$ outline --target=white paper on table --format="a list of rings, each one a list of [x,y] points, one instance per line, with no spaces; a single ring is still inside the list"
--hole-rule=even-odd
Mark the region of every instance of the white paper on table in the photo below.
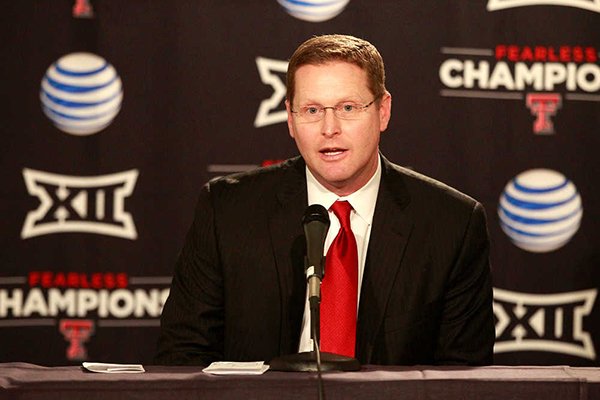
[[[259,375],[265,373],[269,369],[269,365],[265,365],[263,361],[249,362],[231,362],[223,361],[221,362],[214,362],[202,370],[203,372],[215,375]]]
[[[146,371],[141,364],[119,364],[107,363],[87,362],[83,362],[83,367],[89,371],[93,372],[102,373],[142,373]]]

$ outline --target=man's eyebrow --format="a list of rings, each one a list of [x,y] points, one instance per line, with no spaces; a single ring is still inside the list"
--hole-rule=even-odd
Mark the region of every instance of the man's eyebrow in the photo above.
[[[347,102],[351,102],[360,104],[360,103],[364,101],[357,96],[348,96],[336,101],[335,104],[339,104]],[[302,102],[298,101],[297,104],[301,106],[310,105],[323,105],[323,103],[318,101],[312,100],[307,100]]]

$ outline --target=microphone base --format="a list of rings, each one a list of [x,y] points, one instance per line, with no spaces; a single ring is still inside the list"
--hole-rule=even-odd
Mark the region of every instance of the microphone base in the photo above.
[[[275,358],[270,361],[270,370],[280,371],[301,372],[317,372],[317,360],[315,351],[280,356]],[[331,353],[321,352],[321,371],[356,371],[360,370],[360,364],[357,359]]]

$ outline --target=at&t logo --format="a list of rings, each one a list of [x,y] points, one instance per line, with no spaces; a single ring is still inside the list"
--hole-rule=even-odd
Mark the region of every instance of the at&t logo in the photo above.
[[[107,127],[120,111],[123,98],[123,92],[121,80],[113,66],[100,56],[89,53],[72,53],[62,57],[48,68],[41,84],[40,97],[43,111],[59,130],[74,135],[90,135],[98,132]]]
[[[341,13],[349,2],[349,0],[277,0],[279,4],[283,7],[288,14],[298,19],[310,22],[322,22],[333,18]]]
[[[578,230],[581,222],[583,212],[581,198],[574,184],[559,172],[547,169],[533,169],[521,173],[507,184],[500,198],[498,213],[502,229],[516,246],[531,252],[547,252],[555,250],[566,244]]]

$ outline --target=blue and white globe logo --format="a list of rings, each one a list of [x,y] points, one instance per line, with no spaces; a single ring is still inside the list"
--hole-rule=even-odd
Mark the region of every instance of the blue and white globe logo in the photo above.
[[[349,2],[351,0],[278,0],[278,3],[285,9],[287,13],[298,19],[310,22],[322,22],[333,18],[341,13]]]
[[[41,83],[40,98],[44,112],[57,128],[64,132],[75,135],[82,136],[94,134],[107,127],[120,111],[123,98],[123,92],[121,80],[113,66],[100,56],[90,53],[77,52],[63,56],[49,67]]]
[[[556,171],[547,169],[533,169],[521,173],[507,184],[500,198],[498,213],[502,229],[515,245],[527,251],[539,253],[553,251],[565,245],[579,229],[583,212],[581,198],[574,184],[562,174]]]

